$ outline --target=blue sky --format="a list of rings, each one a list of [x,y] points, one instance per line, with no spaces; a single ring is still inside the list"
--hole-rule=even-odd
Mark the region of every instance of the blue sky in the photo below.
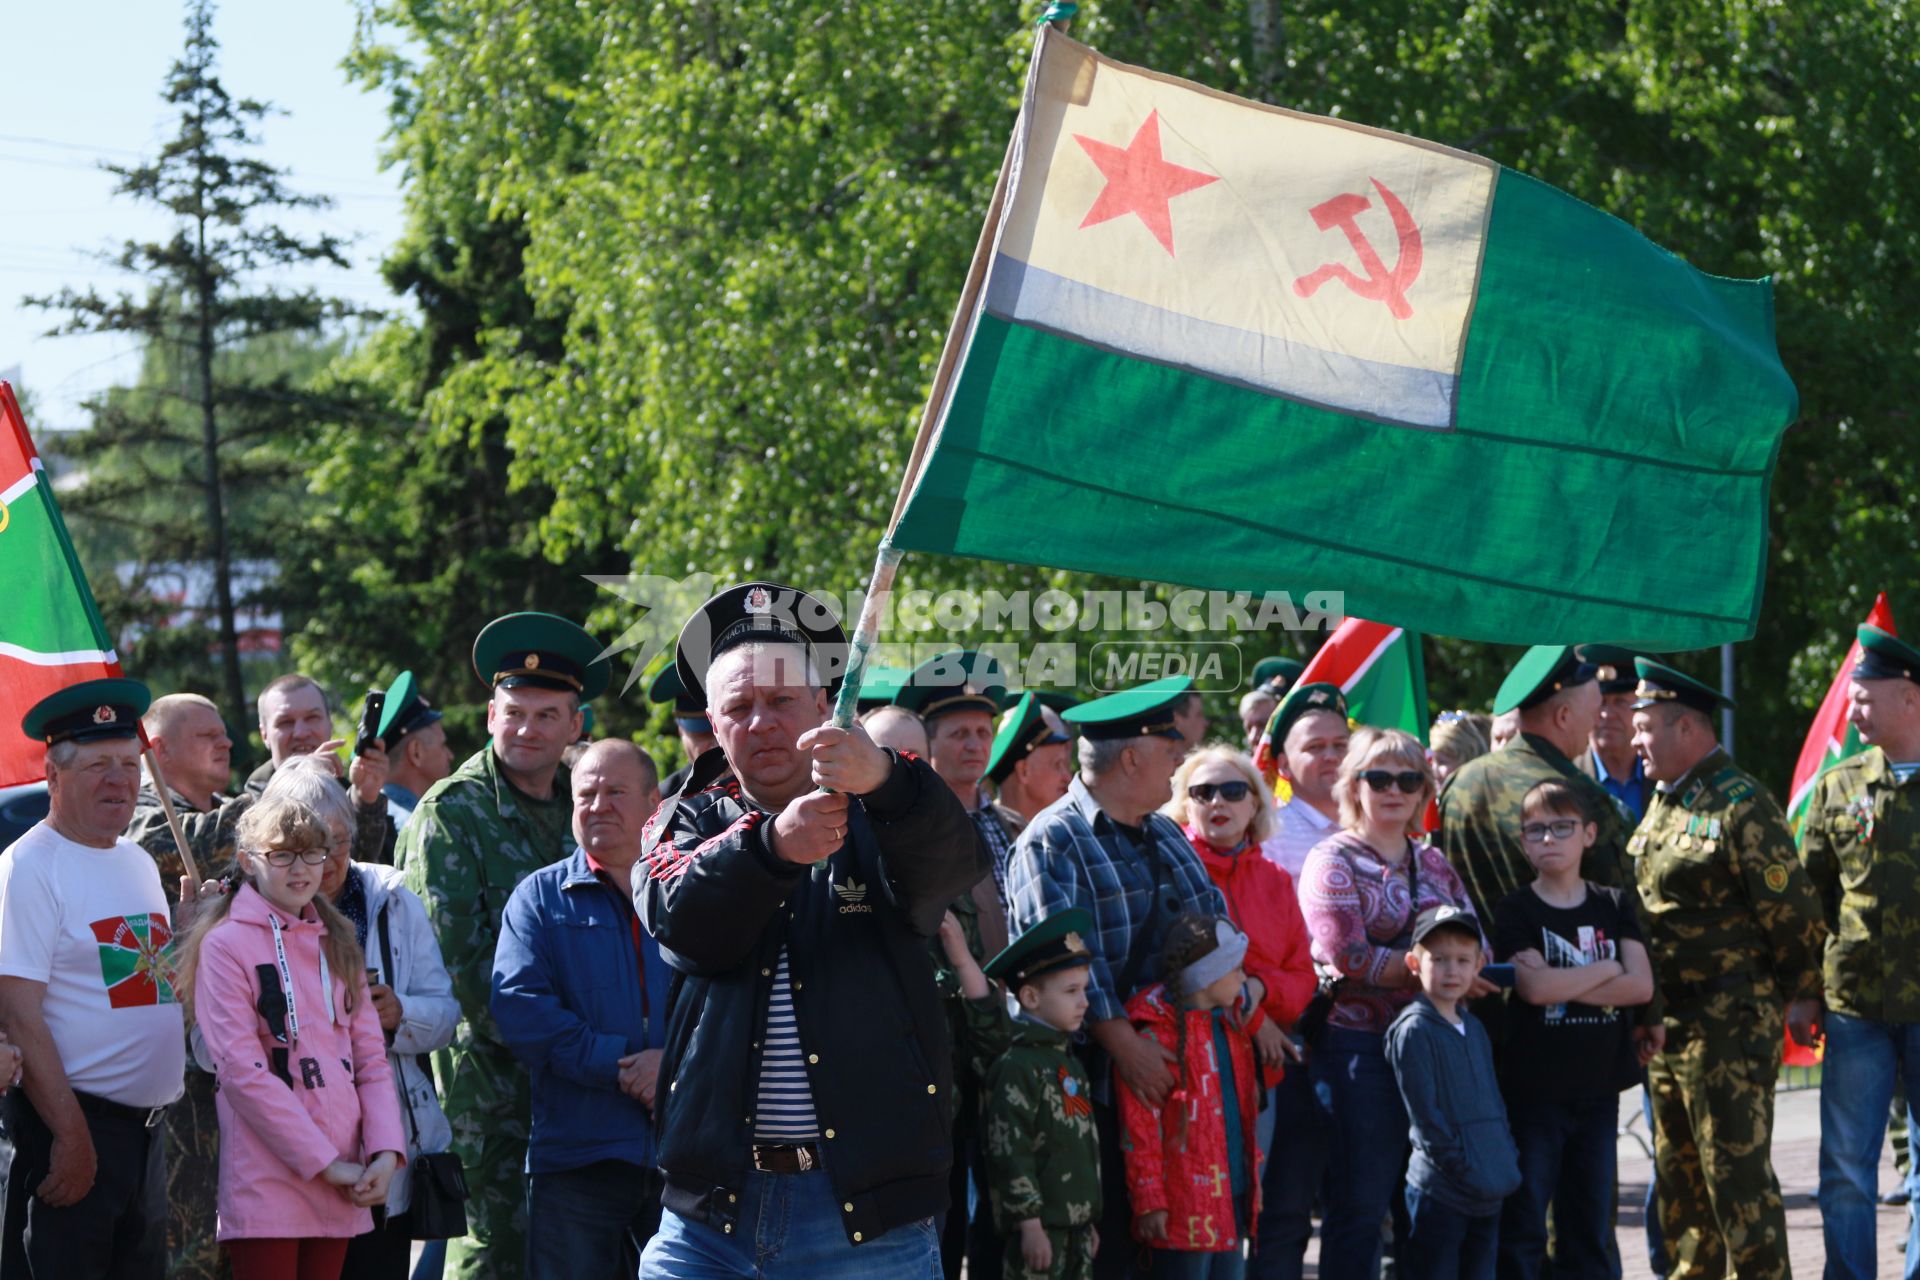
[[[101,159],[125,163],[151,154],[174,129],[159,96],[164,77],[181,49],[183,8],[168,0],[69,0],[61,4],[8,6],[6,71],[0,79],[0,333],[0,376],[17,379],[33,398],[34,433],[85,425],[82,399],[139,371],[138,345],[126,336],[43,338],[56,316],[19,305],[22,296],[56,293],[62,286],[141,289],[139,279],[100,264],[91,255],[129,238],[159,238],[168,228],[163,215],[111,194],[114,178],[95,167]],[[397,173],[378,167],[386,123],[384,99],[348,83],[339,66],[354,36],[353,0],[290,4],[282,0],[228,0],[215,14],[223,83],[232,95],[266,99],[288,113],[265,120],[259,156],[289,172],[294,189],[335,197],[333,210],[283,221],[292,228],[354,237],[352,271],[304,267],[289,278],[364,304],[398,306],[378,276],[376,264],[403,225]]]

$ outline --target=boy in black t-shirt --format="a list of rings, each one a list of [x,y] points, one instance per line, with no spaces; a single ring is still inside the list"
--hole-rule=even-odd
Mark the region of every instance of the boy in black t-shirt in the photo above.
[[[1564,781],[1550,780],[1534,786],[1523,800],[1522,844],[1538,878],[1496,907],[1495,956],[1515,965],[1517,981],[1502,1058],[1502,1086],[1523,1176],[1520,1188],[1505,1202],[1499,1233],[1499,1280],[1532,1280],[1542,1273],[1546,1250],[1546,1215],[1551,1203],[1555,1230],[1555,1280],[1610,1280],[1613,1272],[1611,1209],[1615,1191],[1618,1094],[1639,1081],[1627,1007],[1647,1003],[1655,991],[1650,964],[1627,892],[1582,881],[1582,857],[1598,835],[1579,794]]]

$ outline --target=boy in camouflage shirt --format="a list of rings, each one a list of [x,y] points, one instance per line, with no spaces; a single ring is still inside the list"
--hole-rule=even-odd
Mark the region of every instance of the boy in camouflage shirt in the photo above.
[[[994,1219],[1007,1243],[1005,1274],[1010,1280],[1087,1280],[1099,1244],[1096,1224],[1102,1208],[1099,1153],[1087,1074],[1071,1047],[1088,1009],[1086,986],[1091,955],[1082,938],[1093,929],[1089,912],[1075,908],[1044,919],[1014,941],[983,970],[953,955],[972,1017],[986,1004],[987,978],[1004,980],[1020,1005],[1016,1016],[993,1010],[1005,1048],[987,1071],[982,1097],[986,1168]]]

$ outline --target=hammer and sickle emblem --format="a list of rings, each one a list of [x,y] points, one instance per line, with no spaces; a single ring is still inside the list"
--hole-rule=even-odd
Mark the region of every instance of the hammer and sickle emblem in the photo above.
[[[1394,266],[1390,272],[1356,221],[1359,215],[1372,207],[1370,198],[1356,193],[1341,193],[1308,210],[1322,232],[1338,228],[1345,234],[1367,275],[1363,278],[1341,263],[1327,263],[1293,282],[1296,295],[1308,299],[1327,281],[1337,279],[1360,297],[1384,303],[1395,318],[1405,320],[1414,314],[1405,294],[1419,276],[1423,261],[1422,235],[1407,208],[1379,179],[1371,179],[1396,232],[1400,249]]]

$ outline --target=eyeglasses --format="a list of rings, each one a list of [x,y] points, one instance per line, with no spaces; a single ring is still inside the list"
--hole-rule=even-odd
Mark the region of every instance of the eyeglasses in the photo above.
[[[1231,803],[1245,799],[1251,791],[1251,786],[1247,782],[1236,780],[1216,784],[1212,783],[1189,784],[1187,791],[1189,798],[1197,802],[1206,803],[1211,802],[1217,794],[1222,800]]]
[[[263,857],[273,866],[281,868],[289,867],[297,860],[311,866],[323,865],[330,856],[329,850],[323,848],[300,851],[277,849],[258,851],[257,856]]]
[[[1551,836],[1553,840],[1561,842],[1571,840],[1581,824],[1578,820],[1570,818],[1561,818],[1548,823],[1529,823],[1522,826],[1521,833],[1523,840],[1529,843],[1543,843]]]
[[[1385,793],[1396,785],[1405,794],[1418,794],[1426,785],[1426,775],[1420,771],[1406,770],[1397,772],[1380,769],[1368,769],[1358,775],[1374,792]]]

